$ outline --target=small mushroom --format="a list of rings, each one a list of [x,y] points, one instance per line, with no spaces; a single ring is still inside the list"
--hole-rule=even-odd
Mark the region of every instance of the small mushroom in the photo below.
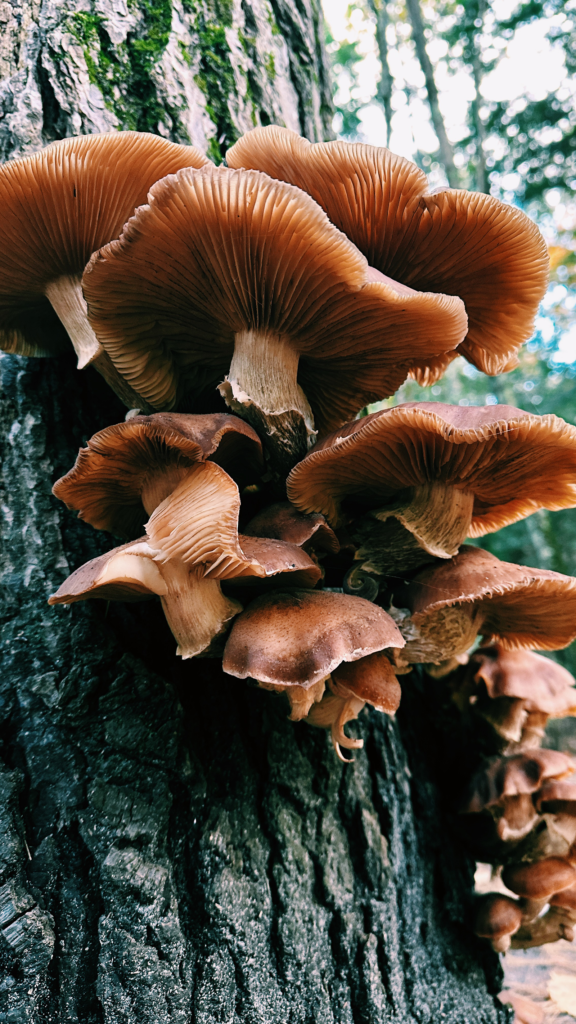
[[[320,591],[291,590],[258,597],[236,621],[226,644],[223,662],[224,671],[241,679],[252,678],[265,688],[287,693],[291,706],[291,719],[296,720],[306,717],[314,703],[321,700],[328,678],[344,663],[356,662],[378,652],[403,645],[399,631],[388,615],[380,608],[364,600],[346,595]],[[358,700],[360,705],[373,698],[384,707],[394,705],[396,694],[390,667],[383,668],[383,662],[375,658],[367,664],[364,682],[357,673],[336,675],[332,685],[332,695],[339,700]],[[359,747],[362,741],[348,739],[343,732],[344,721],[349,720],[339,704],[337,716],[332,715],[329,721],[315,724],[335,725],[338,738],[335,743],[338,754],[340,745]]]
[[[431,402],[403,404],[348,423],[316,444],[311,453],[290,472],[287,488],[290,501],[304,513],[322,513],[334,528],[355,519],[351,531],[361,545],[355,560],[362,571],[376,574],[418,567],[431,556],[445,558],[455,556],[466,537],[481,537],[544,508],[552,510],[576,506],[576,428],[553,416],[540,417],[509,406],[463,407]]]
[[[221,581],[254,576],[266,579],[273,576],[294,576],[301,585],[315,586],[321,571],[299,547],[278,541],[244,538],[236,532],[240,502],[237,486],[222,468],[209,461],[193,466],[183,480],[155,509],[146,526],[146,537],[97,558],[76,570],[49,600],[50,604],[67,604],[95,597],[124,600],[135,600],[156,594],[160,597],[169,626],[178,643],[177,653],[183,658],[191,658],[207,650],[213,639],[224,632],[230,619],[242,610],[242,604],[222,594]]]
[[[375,269],[413,288],[459,295],[464,300],[469,318],[469,332],[458,349],[436,359],[414,357],[415,371],[421,383],[432,384],[456,355],[461,354],[485,373],[497,374],[515,367],[517,348],[530,337],[538,307],[548,282],[549,260],[546,244],[535,224],[519,210],[488,195],[446,188],[431,193],[425,175],[415,164],[381,148],[342,141],[312,144],[288,129],[273,125],[247,132],[227,153],[228,167],[257,168],[275,178],[289,182],[308,192],[323,208],[332,222],[354,242]]]
[[[551,906],[547,912],[523,924],[513,937],[511,944],[512,948],[524,949],[542,945],[563,939],[572,943],[575,935],[571,913],[567,913],[565,909],[557,906]]]
[[[576,869],[566,860],[556,857],[551,857],[536,862],[515,864],[504,868],[502,879],[507,888],[518,895],[531,900],[541,900],[548,901],[551,897],[565,889],[573,887],[576,883]]]
[[[474,923],[474,931],[476,935],[489,941],[496,952],[505,952],[510,948],[511,938],[518,930],[522,923],[522,912],[518,902],[510,897],[496,893],[489,893],[480,897],[477,902]]]
[[[120,537],[136,537],[142,530],[145,522],[163,500],[205,461],[220,465],[241,486],[259,477],[263,468],[261,441],[253,429],[236,416],[223,414],[201,415],[173,414],[155,414],[150,416],[134,416],[127,421],[108,427],[94,435],[80,451],[74,467],[54,485],[53,493],[97,529],[105,529]]]
[[[0,349],[28,356],[57,355],[71,341],[78,357],[78,368],[94,365],[129,408],[143,402],[114,367],[97,340],[88,322],[80,281],[85,266],[92,252],[118,236],[125,222],[146,198],[149,187],[157,180],[187,165],[199,168],[210,162],[194,147],[177,145],[152,134],[133,132],[116,132],[83,136],[55,142],[36,154],[4,163],[0,170],[0,204],[3,210],[0,225]]]
[[[289,502],[279,502],[263,508],[244,528],[244,534],[251,536],[266,537],[296,544],[307,551],[325,551],[333,554],[339,551],[340,545],[337,537],[323,515],[315,513],[310,514],[302,513]]]
[[[393,605],[390,612],[398,623],[407,642],[401,656],[409,663],[440,663],[469,649],[479,633],[489,643],[497,643],[508,650],[520,647],[553,650],[567,646],[576,636],[576,579],[555,572],[502,562],[489,552],[477,547],[464,546],[455,558],[423,569],[409,582],[393,586]]]
[[[229,407],[259,429],[273,454],[273,469],[286,472],[306,451],[317,430],[334,429],[366,403],[393,393],[405,377],[417,353],[435,355],[457,346],[467,329],[463,303],[456,297],[416,292],[370,271],[363,255],[328,219],[322,209],[303,191],[259,173],[207,167],[199,171],[187,169],[165,178],[151,189],[147,206],[141,207],[125,227],[121,237],[94,254],[82,280],[93,330],[120,373],[156,409],[170,409],[195,400],[209,385],[218,385]]]

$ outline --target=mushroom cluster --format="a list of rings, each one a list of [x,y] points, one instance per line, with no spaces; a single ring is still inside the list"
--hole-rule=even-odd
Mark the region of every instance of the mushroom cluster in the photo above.
[[[367,704],[391,716],[400,705],[400,678],[418,665],[449,681],[462,712],[495,729],[505,761],[491,766],[466,812],[489,822],[487,844],[525,843],[553,798],[549,786],[564,786],[562,764],[539,750],[531,770],[521,761],[540,739],[546,717],[573,712],[572,696],[550,661],[528,652],[563,648],[576,637],[576,580],[558,573],[505,563],[465,543],[538,511],[576,507],[576,429],[556,418],[498,405],[486,409],[414,402],[363,416],[364,406],[392,396],[409,375],[430,384],[458,354],[492,375],[513,368],[519,346],[529,338],[548,275],[547,245],[525,214],[491,197],[447,188],[431,192],[419,169],[384,149],[340,142],[313,145],[286,129],[272,126],[250,132],[231,147],[225,166],[215,167],[197,150],[131,131],[66,140],[0,168],[5,214],[0,230],[0,348],[28,355],[54,355],[71,341],[80,366],[98,368],[130,410],[124,423],[105,426],[81,450],[74,467],[54,485],[54,494],[87,523],[118,538],[121,544],[73,572],[50,599],[52,606],[93,599],[132,601],[159,599],[181,658],[220,658],[225,673],[282,695],[292,719],[328,730],[338,756],[363,744],[345,730]],[[488,647],[467,659],[479,636]],[[573,870],[566,852],[552,856]],[[533,657],[538,684],[528,683]]]

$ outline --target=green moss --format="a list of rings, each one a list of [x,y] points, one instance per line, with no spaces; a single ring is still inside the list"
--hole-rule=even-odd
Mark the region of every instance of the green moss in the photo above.
[[[188,48],[183,41],[178,41],[178,46],[182,57],[186,64],[190,66],[192,63],[192,58]]]
[[[276,76],[275,59],[273,53],[269,53],[267,57],[264,62],[264,66],[266,70],[270,82],[273,82]]]
[[[209,155],[215,162],[220,163],[224,157],[226,151],[239,137],[231,117],[229,107],[229,98],[236,92],[234,76],[230,58],[230,49],[226,38],[225,25],[209,22],[203,10],[197,17],[195,28],[198,34],[200,55],[199,66],[196,82],[206,98],[206,110],[216,129],[216,136],[211,141],[209,147]],[[229,13],[231,18],[231,5]]]

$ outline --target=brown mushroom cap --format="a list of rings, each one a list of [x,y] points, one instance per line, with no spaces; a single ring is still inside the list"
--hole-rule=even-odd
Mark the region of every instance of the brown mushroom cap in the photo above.
[[[295,590],[265,595],[252,602],[235,624],[226,645],[223,662],[224,671],[239,678],[253,678],[269,684],[309,687],[328,676],[341,662],[354,661],[390,647],[402,647],[404,642],[393,620],[379,607],[360,598],[328,592]]]
[[[409,361],[450,350],[458,344],[466,330],[464,307],[458,297],[412,292],[368,272],[366,259],[344,235],[333,226],[319,206],[301,190],[258,173],[207,167],[200,171],[186,169],[155,184],[148,201],[126,225],[120,239],[95,253],[83,277],[92,328],[119,372],[155,409],[169,409],[198,395],[211,381],[215,386],[229,370],[241,338],[243,347],[258,344],[258,358],[286,362],[312,408],[319,430],[333,429],[366,403],[393,392],[405,378]],[[278,391],[274,401],[282,401],[282,382],[267,363],[267,386]]]
[[[209,460],[227,470],[240,484],[257,477],[262,470],[262,446],[256,432],[239,417],[223,414],[199,415],[173,414],[156,414],[149,416],[136,416],[125,422],[108,427],[94,435],[80,451],[74,467],[54,485],[53,494],[78,512],[80,517],[98,529],[105,529],[119,536],[133,536],[140,532],[148,516],[142,500],[142,492],[156,476],[161,478],[159,489],[160,500],[176,486],[190,467]]]
[[[494,942],[501,940],[517,931],[522,922],[522,913],[518,903],[510,897],[495,893],[489,893],[479,898],[477,904],[474,923],[474,933],[480,937],[486,938]]]
[[[91,254],[118,235],[135,208],[145,201],[149,189],[156,180],[183,167],[202,167],[210,161],[194,147],[175,144],[151,134],[128,131],[77,137],[53,143],[40,152],[24,158],[9,161],[0,168],[0,203],[3,212],[0,227],[0,348],[23,355],[53,355],[68,348],[71,340],[46,294],[57,281],[76,281],[81,305],[80,277]]]
[[[349,423],[317,443],[311,452],[289,473],[288,497],[301,511],[323,513],[333,526],[345,519],[340,503],[353,498],[367,509],[383,509],[406,490],[428,484],[440,484],[473,494],[472,515],[468,536],[479,537],[523,518],[542,508],[556,510],[576,505],[576,428],[553,416],[540,417],[509,406],[463,407],[432,402],[403,404]]]
[[[523,708],[530,712],[542,712],[548,715],[561,717],[576,709],[576,693],[573,676],[562,666],[548,658],[527,650],[509,650],[497,645],[478,649],[471,657],[467,671],[475,683],[484,683],[489,699],[498,700],[504,698],[521,700]]]
[[[495,759],[488,767],[475,775],[471,783],[466,803],[463,810],[468,813],[478,813],[487,808],[503,803],[507,798],[536,793],[542,788],[546,780],[562,778],[574,772],[574,763],[570,757],[562,752],[546,749],[533,750],[528,754],[519,754]]]
[[[576,817],[576,782],[551,780],[544,783],[539,789],[534,799],[535,806],[540,813],[563,814],[568,814]]]
[[[359,660],[350,662],[345,661],[332,670],[332,678],[338,694],[348,691],[361,700],[369,703],[381,712],[392,715],[397,711],[401,698],[401,688],[392,665],[388,658],[380,650]]]
[[[244,533],[249,536],[265,537],[284,541],[303,547],[337,553],[340,547],[338,539],[322,515],[317,513],[309,514],[302,513],[289,502],[279,502],[266,507],[250,520],[244,529]]]
[[[551,857],[529,864],[523,863],[509,866],[504,869],[502,876],[503,882],[510,890],[523,897],[530,899],[546,899],[564,889],[572,887],[576,884],[576,869],[565,860],[557,857]]]
[[[576,579],[555,572],[502,562],[489,552],[477,547],[464,546],[457,556],[418,573],[410,583],[399,586],[394,595],[394,605],[410,610],[412,620],[418,627],[440,610],[457,606],[463,608],[473,606],[474,613],[480,617],[478,631],[489,643],[496,642],[508,649],[519,647],[555,650],[567,646],[576,636]]]
[[[551,906],[555,906],[564,908],[574,912],[576,912],[576,886],[574,886],[563,890],[551,896],[549,901]]]
[[[67,578],[55,594],[48,599],[48,605],[70,604],[89,599],[118,600],[128,602],[146,600],[156,595],[161,596],[167,594],[167,586],[148,546],[148,537],[144,536],[138,540],[118,547],[97,557],[82,565]],[[145,548],[147,553],[143,554]]]
[[[347,234],[377,270],[416,289],[458,295],[465,301],[470,330],[457,351],[486,373],[497,374],[513,367],[517,348],[531,336],[538,306],[548,282],[549,262],[546,244],[535,224],[519,210],[485,194],[447,189],[431,194],[425,176],[416,165],[381,148],[338,141],[312,144],[285,128],[270,126],[249,132],[226,153],[228,166],[258,169],[306,190],[324,209],[334,224]],[[453,355],[434,360],[414,358],[424,382],[431,383],[443,372]]]

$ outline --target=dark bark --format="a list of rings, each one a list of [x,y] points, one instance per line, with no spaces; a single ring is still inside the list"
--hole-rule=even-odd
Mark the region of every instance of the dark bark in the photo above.
[[[510,1015],[494,1001],[500,978],[499,962],[471,934],[472,864],[449,836],[448,819],[436,788],[436,752],[450,740],[434,730],[430,687],[405,679],[401,726],[376,712],[362,715],[358,726],[367,743],[350,766],[338,763],[324,733],[287,720],[279,698],[222,675],[215,660],[178,661],[158,604],[93,603],[49,609],[45,599],[70,571],[114,542],[80,522],[50,495],[51,481],[71,465],[78,445],[97,429],[120,418],[124,412],[94,373],[74,371],[71,358],[44,362],[5,356],[0,361],[2,376],[3,495],[2,660],[0,699],[2,752],[0,874],[0,1021],[69,1024],[265,1024],[389,1022],[396,1024],[504,1024]]]
[[[386,146],[390,146],[391,133],[393,80],[388,61],[388,44],[386,32],[389,22],[388,6],[385,0],[369,0],[371,8],[376,18],[376,39],[381,66],[381,74],[377,88],[377,97],[383,106],[386,126]]]

